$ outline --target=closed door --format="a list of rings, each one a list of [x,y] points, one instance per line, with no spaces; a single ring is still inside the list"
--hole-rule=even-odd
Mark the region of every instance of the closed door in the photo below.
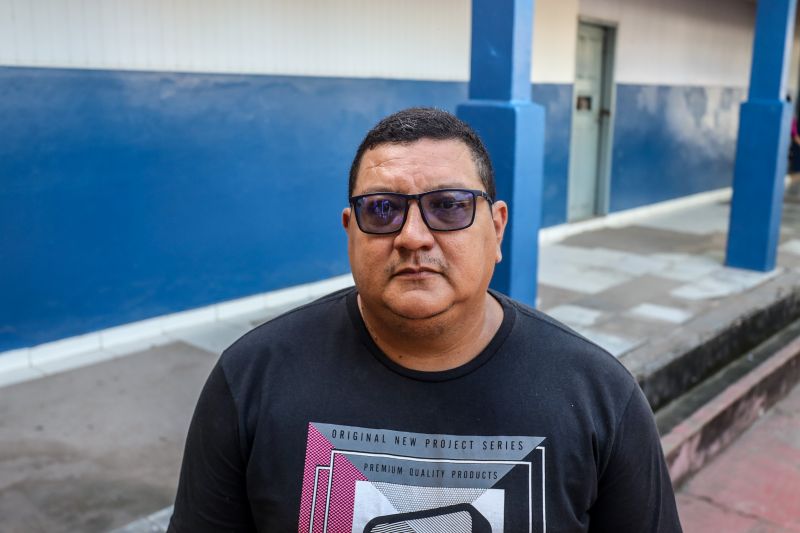
[[[603,118],[604,56],[605,28],[581,23],[579,27],[577,49],[576,74],[573,96],[572,140],[570,154],[570,176],[568,192],[568,220],[578,220],[588,218],[595,215],[597,211],[598,182],[600,162],[601,134],[601,122]]]

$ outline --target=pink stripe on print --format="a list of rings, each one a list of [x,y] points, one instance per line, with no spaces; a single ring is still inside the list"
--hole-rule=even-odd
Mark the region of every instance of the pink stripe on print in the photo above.
[[[322,532],[324,528],[326,501],[329,478],[329,470],[319,470],[316,499],[316,505],[314,508],[313,532]]]
[[[310,422],[308,428],[307,445],[301,497],[298,529],[300,533],[310,533],[311,517],[311,510],[314,493],[314,483],[317,466],[328,466],[330,462],[330,455],[334,447]],[[324,508],[328,481],[326,473],[322,501],[317,501],[317,508]],[[315,516],[314,530],[322,531],[322,522],[318,523]]]
[[[349,460],[341,455],[337,454],[334,459],[332,478],[327,531],[331,533],[352,533],[356,481],[366,481],[367,479]]]

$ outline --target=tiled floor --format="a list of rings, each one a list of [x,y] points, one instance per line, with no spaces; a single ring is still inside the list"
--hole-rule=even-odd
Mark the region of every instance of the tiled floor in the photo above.
[[[662,305],[647,303],[642,303],[631,309],[628,314],[638,319],[649,319],[662,322],[666,322],[674,324],[680,324],[686,321],[692,317],[692,313],[686,310]]]
[[[694,235],[707,235],[717,232],[725,233],[727,230],[729,209],[726,203],[717,203],[693,209],[691,217],[686,217],[684,213],[679,211],[649,218],[639,224],[645,227],[654,228]]]
[[[619,228],[607,228],[572,236],[559,243],[542,246],[539,276],[539,307],[619,356],[645,343],[648,339],[711,309],[727,297],[741,294],[768,281],[786,270],[800,268],[800,239],[794,237],[800,232],[800,205],[786,204],[779,268],[772,272],[764,274],[725,267],[723,263],[729,207],[727,203],[721,203],[690,208]]]

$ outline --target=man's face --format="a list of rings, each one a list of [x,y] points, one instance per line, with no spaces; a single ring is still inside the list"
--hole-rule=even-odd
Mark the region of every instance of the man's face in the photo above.
[[[365,234],[359,229],[350,206],[343,211],[343,223],[348,235],[348,250],[352,272],[363,304],[369,309],[389,312],[404,319],[422,319],[435,317],[455,308],[465,310],[484,305],[487,289],[495,264],[501,259],[500,246],[507,218],[507,208],[504,202],[496,202],[493,209],[484,198],[477,198],[474,223],[468,228],[451,232],[431,231],[421,218],[418,201],[411,201],[406,222],[400,232],[384,235]],[[381,192],[416,194],[443,188],[484,189],[468,147],[461,141],[423,139],[409,144],[382,144],[364,153],[359,169],[353,195]]]

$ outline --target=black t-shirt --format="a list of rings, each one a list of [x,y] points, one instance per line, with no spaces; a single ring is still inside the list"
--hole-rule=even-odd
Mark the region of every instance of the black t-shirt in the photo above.
[[[224,352],[202,392],[189,431],[170,531],[353,532],[595,532],[680,532],[673,492],[650,409],[634,379],[614,357],[545,315],[497,293],[491,293],[503,305],[504,319],[494,338],[478,356],[461,367],[441,372],[418,372],[395,364],[374,344],[358,311],[355,288],[342,290],[275,319],[248,333]]]

